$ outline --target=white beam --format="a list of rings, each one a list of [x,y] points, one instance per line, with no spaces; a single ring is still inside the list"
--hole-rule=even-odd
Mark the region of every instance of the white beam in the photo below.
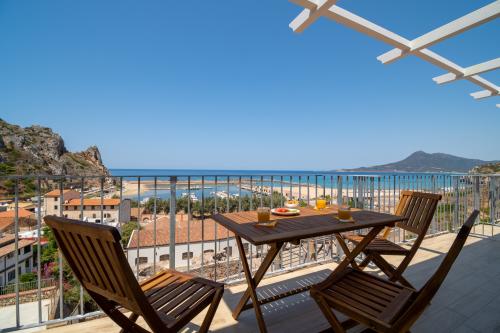
[[[295,32],[299,33],[303,31],[313,23],[321,16],[322,16],[324,11],[337,2],[337,0],[290,0],[293,2],[300,5],[306,7],[288,26]]]
[[[485,89],[470,95],[477,99],[500,95],[499,87],[477,75],[478,74],[498,67],[498,59],[466,68],[463,68],[449,60],[425,48],[426,46],[448,37],[452,34],[456,34],[466,30],[473,26],[484,23],[485,15],[489,17],[499,17],[499,10],[500,0],[482,8],[475,12],[476,16],[465,16],[453,22],[445,30],[452,29],[446,34],[440,33],[439,28],[428,34],[427,39],[421,39],[418,48],[405,38],[335,5],[327,7],[329,0],[289,0],[306,8],[290,23],[290,27],[296,32],[301,32],[319,17],[323,15],[335,21],[370,36],[385,42],[396,48],[376,58],[385,63],[391,59],[401,57],[410,52],[416,56],[445,70],[450,74],[467,80]],[[494,14],[485,14],[484,8],[495,11]],[[483,23],[478,23],[481,19]]]
[[[500,16],[500,0],[497,0],[492,3],[438,28],[411,41],[410,44],[410,49],[405,52],[398,52],[394,49],[389,51],[378,57],[379,60],[386,64],[390,63],[402,58],[408,54],[413,53],[419,50],[426,48],[443,40],[449,38],[475,27],[483,24]]]
[[[495,59],[478,64],[465,68],[462,74],[449,73],[432,78],[438,84],[442,84],[451,82],[465,78],[471,76],[494,70],[500,68],[500,57]]]
[[[346,10],[334,5],[325,13],[327,17],[337,22],[375,38],[397,47],[398,49],[409,48],[409,41],[401,36],[356,15]],[[423,49],[415,52],[415,55],[447,71],[458,74],[463,73],[465,69],[451,61],[427,49]],[[471,76],[464,78],[490,91],[494,92],[499,89],[492,83],[476,75],[475,76]]]
[[[477,100],[486,98],[488,97],[499,96],[499,92],[495,93],[488,90],[485,90],[476,92],[470,94],[473,98]]]

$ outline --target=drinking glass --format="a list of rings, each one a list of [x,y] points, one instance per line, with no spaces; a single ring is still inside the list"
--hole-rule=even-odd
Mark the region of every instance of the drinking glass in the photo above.
[[[316,207],[318,210],[322,210],[322,209],[326,208],[326,199],[324,198],[318,198],[316,201]]]
[[[258,222],[269,222],[270,220],[270,208],[268,207],[261,207],[257,208],[257,218]]]
[[[350,220],[351,218],[351,211],[349,206],[343,205],[339,207],[338,212],[338,218],[341,220]]]

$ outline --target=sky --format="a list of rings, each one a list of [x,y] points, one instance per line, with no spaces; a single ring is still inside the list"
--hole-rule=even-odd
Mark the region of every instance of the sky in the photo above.
[[[288,25],[303,8],[285,0],[219,1],[106,0],[65,1],[1,0],[0,5],[0,118],[23,127],[36,124],[50,127],[62,136],[68,149],[76,152],[96,144],[109,168],[309,170],[327,170],[380,164],[400,160],[415,151],[440,152],[487,160],[500,159],[500,109],[496,108],[498,97],[476,101],[468,94],[482,89],[464,80],[439,87],[431,79],[445,71],[412,56],[388,65],[381,65],[375,58],[392,47],[323,17],[300,34],[293,33]],[[491,2],[479,0],[378,0],[339,0],[338,5],[409,39],[414,38]],[[464,67],[499,57],[500,43],[494,43],[500,32],[499,19],[431,47],[435,51]],[[498,85],[500,71],[482,75]]]

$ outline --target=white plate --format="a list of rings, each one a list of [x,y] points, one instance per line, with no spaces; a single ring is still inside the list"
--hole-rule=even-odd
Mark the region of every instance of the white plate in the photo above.
[[[340,222],[347,223],[354,222],[356,221],[352,218],[348,219],[339,219]]]
[[[277,209],[271,209],[271,213],[275,215],[286,216],[292,216],[300,214],[300,210],[298,209],[286,208],[289,210],[286,212],[279,212],[275,210]]]

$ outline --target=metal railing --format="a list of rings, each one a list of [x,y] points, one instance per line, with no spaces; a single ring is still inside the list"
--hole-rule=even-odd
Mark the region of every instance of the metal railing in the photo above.
[[[139,280],[168,267],[228,283],[239,281],[243,278],[237,250],[231,233],[213,221],[210,216],[216,212],[252,210],[260,206],[281,207],[285,200],[296,199],[303,205],[314,205],[316,198],[323,197],[330,204],[346,204],[354,207],[390,213],[394,212],[401,191],[406,189],[439,193],[443,195],[427,234],[432,235],[456,231],[474,208],[482,211],[474,231],[490,237],[500,220],[500,176],[481,175],[431,174],[402,174],[300,173],[253,174],[249,175],[227,173],[216,175],[203,174],[175,175],[119,175],[111,177],[93,176],[5,176],[0,179],[15,207],[12,232],[14,236],[14,281],[7,282],[10,271],[4,271],[3,284],[11,283],[8,288],[13,288],[15,303],[11,322],[0,324],[0,330],[9,331],[56,322],[72,320],[95,315],[98,310],[72,276],[55,244],[48,229],[43,226],[43,216],[49,213],[117,226],[127,241],[122,244],[130,265]],[[269,274],[275,274],[305,266],[339,259],[342,254],[333,236],[301,240],[298,245],[285,244],[270,269]],[[36,284],[37,296],[31,307],[39,316],[34,322],[25,322],[20,311],[22,286],[19,247],[25,229],[36,229],[35,256],[33,266],[37,279]],[[44,319],[42,315],[43,287],[45,278],[55,279],[58,285],[59,295],[57,310],[53,317]],[[244,243],[251,269],[258,267],[267,250],[267,246],[256,246]],[[18,215],[21,202],[30,200],[34,205],[33,217],[27,219]],[[413,236],[395,228],[389,237],[396,242],[412,241]],[[60,199],[45,197],[45,193],[55,190]],[[67,199],[80,201],[78,205],[67,205]],[[109,203],[110,198],[119,199],[117,206]],[[90,205],[84,200],[97,197]],[[7,307],[0,307],[0,311],[7,311]]]

